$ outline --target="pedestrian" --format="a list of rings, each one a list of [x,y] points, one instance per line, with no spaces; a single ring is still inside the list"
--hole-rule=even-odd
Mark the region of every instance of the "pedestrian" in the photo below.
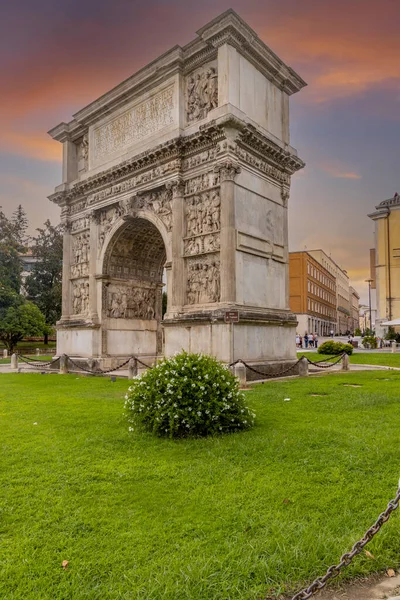
[[[300,347],[302,350],[303,346],[303,338],[304,337],[300,336]]]
[[[310,333],[308,337],[309,348],[310,347],[314,347],[314,337],[312,333]]]
[[[318,336],[316,332],[314,335],[314,348],[318,348]]]
[[[332,339],[334,336],[334,332],[332,328],[330,331],[330,335]]]
[[[300,346],[300,338],[299,334],[296,334],[296,347],[299,348]]]
[[[305,349],[309,348],[308,347],[308,336],[307,331],[304,336],[304,341]]]

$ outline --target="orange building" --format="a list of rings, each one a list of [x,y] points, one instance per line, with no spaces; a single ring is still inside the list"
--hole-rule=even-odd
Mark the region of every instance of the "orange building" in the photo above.
[[[336,334],[336,278],[314,258],[306,251],[289,253],[290,308],[292,312],[296,314],[298,321],[297,332],[302,336],[306,333],[316,333],[320,336],[328,336],[332,330]]]

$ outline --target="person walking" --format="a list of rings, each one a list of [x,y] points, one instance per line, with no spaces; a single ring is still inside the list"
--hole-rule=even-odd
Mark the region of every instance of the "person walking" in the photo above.
[[[308,336],[307,331],[304,336],[304,340],[305,348],[306,350],[308,347]]]
[[[299,348],[300,346],[300,338],[299,334],[296,334],[296,347]]]
[[[314,348],[318,348],[318,336],[316,332],[314,335]]]
[[[332,339],[334,336],[334,332],[332,328],[330,331],[330,335]]]

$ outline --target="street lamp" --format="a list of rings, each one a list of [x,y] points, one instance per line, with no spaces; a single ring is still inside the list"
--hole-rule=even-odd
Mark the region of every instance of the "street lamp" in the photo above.
[[[372,319],[371,300],[371,284],[373,281],[373,279],[367,279],[369,280],[364,280],[368,283],[369,301],[369,307],[370,321],[370,325],[369,327],[370,331],[370,335],[372,335]]]

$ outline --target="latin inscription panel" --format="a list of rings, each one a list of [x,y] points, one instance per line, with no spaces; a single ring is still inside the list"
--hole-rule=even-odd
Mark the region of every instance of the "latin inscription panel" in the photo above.
[[[123,112],[107,123],[94,128],[91,140],[91,158],[92,166],[96,166],[138,142],[172,125],[175,120],[175,85],[173,84]]]

